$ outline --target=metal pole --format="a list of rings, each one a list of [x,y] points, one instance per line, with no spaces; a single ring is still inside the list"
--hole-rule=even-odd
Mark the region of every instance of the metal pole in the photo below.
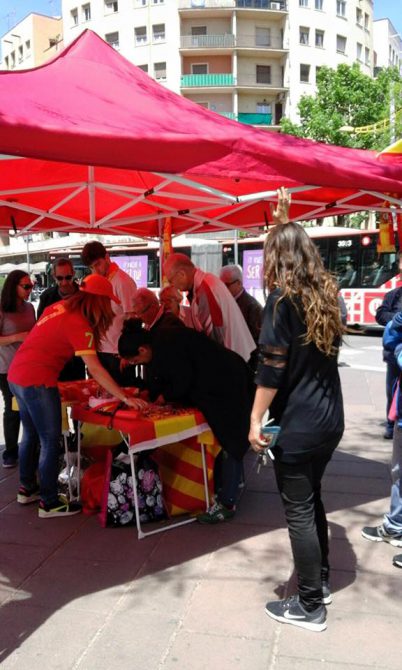
[[[235,229],[234,249],[234,262],[237,266],[238,262],[238,231],[239,230]]]
[[[30,260],[29,241],[29,236],[26,236],[26,249],[27,267],[27,273],[30,274]]]

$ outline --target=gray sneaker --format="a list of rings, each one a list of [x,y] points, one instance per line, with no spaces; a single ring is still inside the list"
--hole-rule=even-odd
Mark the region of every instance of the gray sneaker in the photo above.
[[[402,568],[402,554],[401,554],[393,557],[393,565],[396,567]]]
[[[381,525],[377,527],[364,527],[361,533],[364,538],[376,542],[380,542],[382,541],[387,542],[393,546],[398,547],[402,547],[402,535],[388,533],[384,527],[385,526]]]
[[[307,629],[312,631],[319,632],[325,630],[327,626],[326,621],[326,607],[322,605],[312,612],[308,612],[302,605],[298,596],[294,595],[284,600],[276,601],[267,603],[265,610],[267,615],[279,622],[289,624]]]

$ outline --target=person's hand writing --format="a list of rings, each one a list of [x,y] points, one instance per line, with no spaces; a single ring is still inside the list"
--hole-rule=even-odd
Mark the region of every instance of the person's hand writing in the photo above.
[[[282,187],[277,191],[278,197],[277,205],[276,209],[271,203],[270,208],[273,221],[274,224],[285,224],[289,222],[289,215],[290,203],[291,197],[286,188]]]
[[[127,406],[132,408],[133,409],[141,411],[147,408],[149,404],[148,402],[140,398],[135,398],[129,397],[131,398],[126,398],[124,401]]]

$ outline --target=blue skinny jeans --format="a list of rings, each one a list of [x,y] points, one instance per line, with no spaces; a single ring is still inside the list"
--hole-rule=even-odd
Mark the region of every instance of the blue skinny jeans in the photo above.
[[[23,436],[20,444],[19,455],[20,481],[22,485],[31,490],[36,488],[37,484],[36,474],[37,466],[37,447],[40,443],[39,465],[38,469],[41,498],[46,505],[51,505],[57,502],[58,495],[59,452],[60,446],[61,424],[61,402],[58,387],[34,386],[25,387],[9,382],[10,388],[18,403],[23,430]]]

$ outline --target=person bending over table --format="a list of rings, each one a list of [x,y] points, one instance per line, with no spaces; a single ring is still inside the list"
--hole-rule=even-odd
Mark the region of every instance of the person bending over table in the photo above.
[[[20,486],[17,497],[19,504],[28,504],[39,500],[39,518],[61,517],[79,513],[82,507],[79,503],[66,501],[58,496],[58,464],[61,427],[61,405],[57,381],[64,364],[74,355],[81,356],[93,378],[111,394],[135,409],[142,409],[147,403],[139,398],[127,398],[125,393],[102,366],[96,354],[100,340],[110,325],[114,317],[110,300],[118,302],[109,279],[97,275],[89,275],[82,283],[78,292],[67,299],[48,307],[17,352],[9,369],[8,378],[11,390],[17,399],[23,428],[23,437],[20,447]],[[36,478],[38,441],[40,445],[39,468],[39,487]]]
[[[217,493],[217,499],[207,512],[196,517],[200,522],[214,524],[233,517],[242,470],[242,459],[249,447],[248,435],[249,419],[253,394],[253,385],[248,368],[241,356],[210,339],[203,333],[187,328],[170,329],[154,334],[139,327],[137,320],[125,321],[123,332],[119,340],[119,355],[134,365],[147,365],[147,383],[150,399],[161,403],[174,402],[200,409],[223,450],[221,481],[223,486]]]

